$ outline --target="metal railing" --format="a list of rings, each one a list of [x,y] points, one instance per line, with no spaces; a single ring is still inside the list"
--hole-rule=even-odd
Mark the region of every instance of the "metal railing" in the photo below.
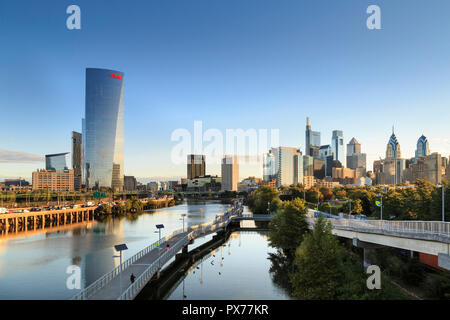
[[[397,221],[375,220],[364,220],[342,219],[326,219],[332,224],[334,228],[349,229],[356,231],[363,231],[377,233],[388,233],[390,232],[408,235],[417,235],[415,236],[426,235],[439,236],[450,239],[450,222],[430,221]],[[308,221],[314,225],[316,219],[308,216]]]
[[[164,261],[165,257],[170,257],[191,240],[201,235],[226,227],[232,218],[243,212],[242,211],[242,205],[230,207],[225,213],[216,215],[216,219],[210,222],[188,227],[186,231],[187,235],[178,241],[171,249],[167,251],[147,268],[142,275],[138,277],[133,285],[134,287],[146,279],[147,282],[155,272],[154,268],[164,264],[168,259]],[[72,300],[84,300],[88,299],[105,286],[132,264],[143,257],[151,251],[156,249],[177,235],[183,233],[183,229],[177,229],[167,235],[159,241],[153,243],[128,259],[118,266],[94,282],[72,298]],[[134,294],[130,286],[118,299],[127,299]],[[125,294],[129,289],[131,290],[129,293]]]

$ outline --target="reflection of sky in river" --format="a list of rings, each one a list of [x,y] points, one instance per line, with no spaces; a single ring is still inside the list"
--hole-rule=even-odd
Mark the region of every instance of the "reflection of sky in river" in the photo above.
[[[224,211],[227,206],[214,201],[190,201],[174,207],[154,210],[140,216],[136,220],[114,219],[104,222],[93,223],[73,229],[49,233],[44,233],[8,239],[0,239],[0,299],[67,299],[76,294],[78,290],[67,290],[66,281],[69,275],[64,272],[69,265],[76,264],[82,268],[83,285],[88,285],[119,264],[119,259],[113,259],[114,251],[112,246],[122,243],[126,243],[129,249],[124,252],[124,260],[135,254],[157,240],[159,236],[155,229],[155,224],[164,224],[162,236],[182,227],[181,213],[186,213],[185,226],[208,222],[214,219],[215,215]]]
[[[276,251],[268,245],[266,232],[242,231],[233,233],[228,240],[220,247],[211,252],[189,270],[187,275],[169,295],[168,300],[239,300],[266,299],[270,300],[291,299],[285,292],[274,284],[269,273],[271,263],[268,259],[268,253]]]

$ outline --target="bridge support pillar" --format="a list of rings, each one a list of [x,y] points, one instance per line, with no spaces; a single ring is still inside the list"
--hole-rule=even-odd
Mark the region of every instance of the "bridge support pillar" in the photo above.
[[[376,249],[383,247],[380,245],[374,244],[362,241],[361,241],[357,238],[353,238],[353,246],[360,248],[363,248],[363,261],[364,269],[367,269],[367,267],[375,263],[376,263]]]
[[[187,245],[183,247],[182,252],[183,254],[187,254],[188,252],[188,245]]]

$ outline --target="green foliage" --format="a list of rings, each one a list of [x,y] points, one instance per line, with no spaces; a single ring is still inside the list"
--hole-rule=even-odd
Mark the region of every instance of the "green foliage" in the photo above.
[[[254,214],[268,214],[268,206],[271,213],[275,212],[281,205],[281,201],[279,197],[278,191],[274,188],[267,186],[263,186],[252,192],[248,198],[248,206]]]
[[[294,297],[302,299],[336,299],[336,290],[340,282],[339,265],[339,245],[336,237],[331,234],[331,225],[321,216],[316,221],[314,232],[310,234],[306,234],[302,243],[297,249],[294,264],[296,271],[290,276],[294,291]]]
[[[286,250],[295,250],[300,245],[303,236],[308,230],[308,225],[306,221],[306,211],[303,200],[297,198],[292,201],[288,201],[284,203],[281,209],[276,212],[272,220],[269,224],[270,231],[269,240],[270,245],[276,247]]]
[[[432,275],[431,284],[429,291],[430,294],[436,299],[445,299],[450,300],[450,274],[447,272],[440,272]]]
[[[103,204],[96,208],[94,214],[97,216],[103,216],[110,215],[111,213],[111,207],[109,205]]]

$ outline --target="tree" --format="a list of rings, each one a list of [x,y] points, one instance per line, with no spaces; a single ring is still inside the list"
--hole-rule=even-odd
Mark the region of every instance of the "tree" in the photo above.
[[[248,205],[251,211],[255,214],[268,214],[268,206],[270,206],[270,211],[272,212],[276,211],[279,207],[281,203],[278,192],[275,188],[267,186],[262,186],[256,190],[251,193],[248,199]]]
[[[334,195],[332,191],[327,187],[320,187],[320,189],[319,190],[322,195],[322,196],[325,201],[332,200],[334,197]]]
[[[280,248],[287,251],[294,251],[299,246],[302,241],[303,236],[308,230],[308,224],[306,220],[306,211],[303,200],[297,198],[292,201],[288,201],[284,203],[281,209],[276,212],[272,220],[269,224],[270,233],[269,234],[269,242],[271,246]]]
[[[359,213],[363,212],[362,201],[359,199],[355,199],[357,200],[352,201],[352,213],[355,214],[361,214]]]
[[[331,225],[321,216],[316,220],[315,229],[311,234],[306,234],[303,241],[296,251],[294,263],[296,270],[291,276],[291,281],[294,291],[294,297],[302,299],[335,299],[338,287],[340,283],[339,252],[339,247],[338,240],[331,234]]]

